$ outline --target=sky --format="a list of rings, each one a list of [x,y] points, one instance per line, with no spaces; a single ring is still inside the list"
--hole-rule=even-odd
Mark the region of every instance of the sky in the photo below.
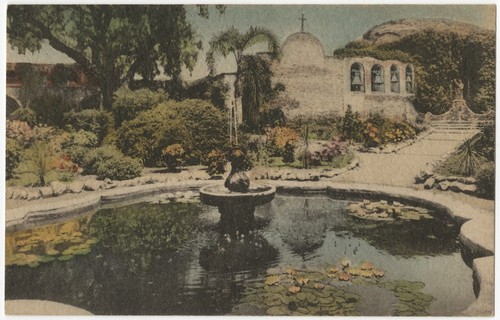
[[[199,56],[198,62],[192,74],[184,71],[184,78],[188,80],[199,78],[206,75],[208,71],[204,62],[204,55],[208,47],[208,43],[214,34],[233,26],[244,32],[251,26],[259,26],[271,29],[282,43],[291,33],[300,31],[300,17],[303,13],[305,17],[304,29],[318,37],[324,46],[327,55],[332,55],[333,51],[360,37],[373,26],[392,20],[404,18],[444,18],[473,24],[488,29],[495,30],[495,5],[331,5],[323,4],[321,5],[227,5],[225,13],[221,15],[215,11],[215,6],[210,6],[210,19],[205,19],[198,16],[196,7],[192,5],[186,6],[188,21],[192,24],[203,43],[203,50]],[[64,63],[72,63],[71,59],[55,50],[46,43],[41,51],[34,54],[19,55],[7,45],[7,62]],[[234,63],[227,59],[218,61],[217,72],[230,72],[234,70]]]

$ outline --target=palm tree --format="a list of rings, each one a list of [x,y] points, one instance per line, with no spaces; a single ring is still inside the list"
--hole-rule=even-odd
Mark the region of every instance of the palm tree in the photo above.
[[[230,136],[231,142],[233,137],[232,128],[234,128],[234,135],[235,141],[237,144],[237,111],[238,105],[241,105],[242,87],[241,81],[242,73],[242,68],[244,68],[244,51],[259,43],[267,42],[271,59],[278,59],[280,52],[279,42],[273,32],[265,28],[259,27],[251,27],[247,32],[243,33],[233,27],[216,35],[209,41],[210,47],[206,57],[206,61],[212,76],[215,72],[215,55],[220,54],[225,58],[232,53],[236,63],[236,67],[234,87],[234,98],[233,107],[230,111]]]

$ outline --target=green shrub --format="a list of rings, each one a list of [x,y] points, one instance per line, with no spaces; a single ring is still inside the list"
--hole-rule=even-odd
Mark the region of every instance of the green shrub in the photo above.
[[[69,131],[77,131],[82,130],[86,131],[91,132],[97,136],[101,143],[107,134],[110,128],[112,120],[111,114],[101,109],[86,109],[81,111],[75,111],[73,110],[64,114],[64,120],[67,126]]]
[[[70,133],[67,139],[62,144],[62,148],[65,154],[69,155],[72,161],[82,166],[85,155],[93,148],[95,148],[98,146],[99,142],[97,137],[94,133],[82,130],[77,131],[79,132],[74,132]]]
[[[34,98],[32,103],[32,107],[37,116],[38,123],[42,123],[47,125],[56,127],[63,128],[65,123],[64,120],[64,114],[72,109],[75,105],[70,104],[63,93],[56,94],[49,92],[43,92],[45,93]]]
[[[477,180],[477,193],[481,196],[490,199],[494,199],[495,193],[495,162],[485,162],[479,169],[475,177]]]
[[[121,87],[115,94],[112,106],[115,124],[116,128],[120,127],[124,121],[133,120],[140,112],[149,110],[163,102],[168,98],[164,92],[157,92],[147,89],[131,90],[125,87]]]
[[[142,112],[134,119],[126,122],[117,130],[117,145],[124,154],[142,160],[145,165],[150,166],[162,165],[162,152],[165,147],[174,144],[181,144],[186,151],[186,164],[197,164],[213,149],[222,149],[227,143],[227,136],[226,123],[224,114],[208,102],[200,100],[185,100],[178,102],[170,100],[150,110]]]
[[[17,168],[21,160],[21,151],[22,149],[19,143],[15,140],[11,138],[7,138],[6,145],[6,179],[9,179],[13,177],[15,169]]]
[[[218,174],[223,174],[225,171],[225,166],[227,162],[226,156],[225,152],[221,151],[222,150],[215,149],[210,152],[207,156],[207,173],[211,176]]]
[[[114,180],[126,180],[141,176],[142,166],[139,161],[123,155],[116,147],[110,145],[106,145],[92,150],[84,157],[83,166],[84,172],[87,174],[96,174],[98,179],[103,179],[108,178]]]
[[[50,144],[45,141],[39,140],[36,141],[28,148],[24,154],[24,157],[28,165],[29,171],[34,173],[37,176],[38,180],[35,184],[35,186],[46,186],[46,180],[45,178],[49,171],[55,168],[54,158],[54,154]]]
[[[167,146],[163,151],[163,154],[164,160],[168,170],[171,171],[175,171],[179,169],[183,165],[184,161],[185,152],[181,144],[175,144]]]
[[[30,108],[24,107],[26,108],[19,108],[9,115],[8,119],[12,121],[16,120],[20,121],[25,122],[31,127],[35,126],[38,122],[37,113],[33,110]]]

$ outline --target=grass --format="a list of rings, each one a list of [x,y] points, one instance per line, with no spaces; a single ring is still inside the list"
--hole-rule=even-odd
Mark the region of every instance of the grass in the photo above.
[[[332,162],[323,162],[318,166],[310,166],[310,168],[342,168],[347,166],[354,158],[354,153],[349,152],[343,155],[338,156],[334,158]],[[270,157],[268,163],[266,166],[270,167],[285,168],[293,168],[302,169],[303,165],[301,159],[295,159],[295,161],[291,163],[284,163],[281,157]]]

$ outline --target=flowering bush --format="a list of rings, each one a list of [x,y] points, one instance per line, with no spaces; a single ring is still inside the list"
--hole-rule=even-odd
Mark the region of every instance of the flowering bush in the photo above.
[[[333,161],[334,157],[345,154],[347,150],[347,144],[346,142],[341,140],[339,137],[335,137],[325,145],[323,150],[321,152],[321,160],[326,162],[330,162]]]
[[[285,150],[285,146],[288,144],[292,144],[296,143],[299,139],[299,134],[294,129],[286,127],[277,127],[270,129],[267,133],[268,148],[270,149],[272,155],[277,156],[282,156]]]
[[[7,138],[10,138],[18,142],[23,146],[29,145],[33,140],[33,131],[27,122],[16,120],[6,120],[6,134]]]
[[[167,167],[169,171],[174,171],[180,168],[184,162],[185,152],[181,144],[173,144],[168,146],[164,149],[162,153],[164,160],[165,164]]]
[[[213,149],[207,156],[207,173],[211,176],[218,174],[221,174],[225,172],[225,166],[227,162],[226,155],[224,152],[218,149]]]

